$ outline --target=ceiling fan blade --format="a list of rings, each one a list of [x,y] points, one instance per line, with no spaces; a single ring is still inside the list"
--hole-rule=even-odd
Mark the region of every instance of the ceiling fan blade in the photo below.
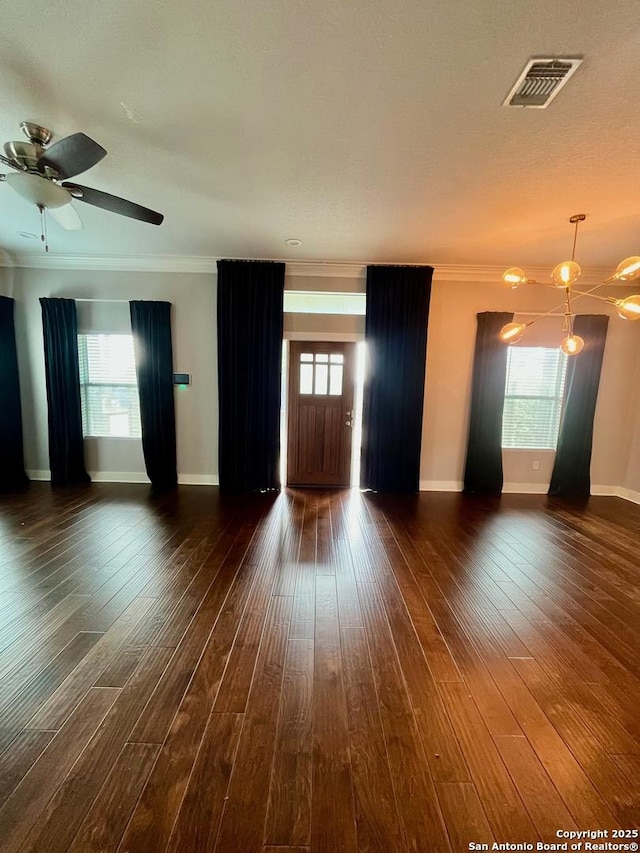
[[[74,231],[83,229],[83,224],[78,214],[70,203],[61,207],[51,209],[47,209],[47,213],[65,230]]]
[[[42,172],[46,165],[56,171],[58,178],[68,178],[84,172],[92,167],[105,157],[107,153],[104,148],[83,133],[75,133],[55,143],[42,154],[38,161],[38,167]]]
[[[92,188],[82,186],[74,183],[65,182],[61,185],[70,191],[73,197],[79,200],[118,214],[155,225],[160,225],[165,217],[159,213],[129,201]]]

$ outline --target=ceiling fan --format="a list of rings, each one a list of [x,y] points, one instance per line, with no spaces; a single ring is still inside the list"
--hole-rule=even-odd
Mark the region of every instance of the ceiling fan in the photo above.
[[[22,122],[20,126],[28,141],[14,141],[5,143],[4,148],[5,155],[0,154],[0,162],[17,171],[0,175],[0,181],[4,181],[24,199],[38,207],[42,216],[46,210],[58,224],[67,230],[78,230],[83,227],[79,216],[71,205],[71,200],[78,200],[123,216],[160,226],[164,218],[162,214],[116,196],[66,180],[91,168],[106,156],[107,152],[104,148],[83,133],[75,133],[50,145],[53,134],[50,130],[31,122]]]

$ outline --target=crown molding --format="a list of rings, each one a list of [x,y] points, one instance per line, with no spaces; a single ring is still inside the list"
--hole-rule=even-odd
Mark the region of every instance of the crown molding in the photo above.
[[[0,259],[0,265],[7,267],[38,269],[86,270],[128,272],[206,273],[211,274],[216,272],[216,258],[163,255],[120,256],[114,255],[73,255],[46,253],[16,253],[10,259],[6,253]]]
[[[45,253],[11,253],[0,250],[0,267],[42,269],[126,272],[185,273],[216,275],[218,258],[211,256],[147,255],[131,256],[103,255],[80,255]],[[286,278],[304,277],[362,279],[366,276],[367,262],[340,263],[309,261],[292,261],[284,259],[271,259],[286,263]],[[492,265],[476,265],[434,264],[434,281],[441,281],[500,284],[505,267]],[[603,280],[612,273],[610,268],[584,268],[579,284],[594,285]],[[550,277],[550,267],[527,267],[527,274],[538,281],[547,282]]]
[[[434,265],[434,281],[447,281],[465,283],[491,283],[503,287],[502,276],[505,271],[506,266],[484,265],[448,265]],[[578,286],[593,286],[601,283],[613,273],[611,268],[583,268]],[[551,284],[551,267],[535,266],[536,267],[526,266],[526,274],[539,285]],[[520,290],[525,291],[527,287],[523,286]],[[627,283],[618,282],[622,285]]]
[[[6,251],[0,251],[0,267],[12,267],[36,269],[92,270],[103,271],[187,273],[204,274],[216,274],[218,257],[210,256],[146,255],[133,256],[101,255],[75,255],[38,252],[26,253],[10,253]],[[345,263],[290,261],[283,259],[269,259],[286,263],[286,276],[291,277],[304,276],[308,277],[357,278],[364,277],[366,270],[366,263]]]

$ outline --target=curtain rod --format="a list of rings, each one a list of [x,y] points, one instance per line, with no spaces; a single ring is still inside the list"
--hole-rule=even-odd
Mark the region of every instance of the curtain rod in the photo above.
[[[128,303],[130,300],[122,299],[106,299],[84,298],[79,298],[75,299],[76,302],[95,303]]]

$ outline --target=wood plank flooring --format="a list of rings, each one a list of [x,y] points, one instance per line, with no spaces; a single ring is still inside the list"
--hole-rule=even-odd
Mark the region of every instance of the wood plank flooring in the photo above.
[[[557,842],[557,830],[640,828],[640,508],[615,498],[594,498],[583,508],[538,496],[504,495],[499,501],[431,493],[405,497],[322,490],[290,490],[280,495],[222,497],[215,488],[181,487],[175,494],[152,496],[144,486],[104,485],[54,491],[46,484],[33,484],[27,492],[0,496],[0,851],[13,853],[455,853],[475,844]]]

